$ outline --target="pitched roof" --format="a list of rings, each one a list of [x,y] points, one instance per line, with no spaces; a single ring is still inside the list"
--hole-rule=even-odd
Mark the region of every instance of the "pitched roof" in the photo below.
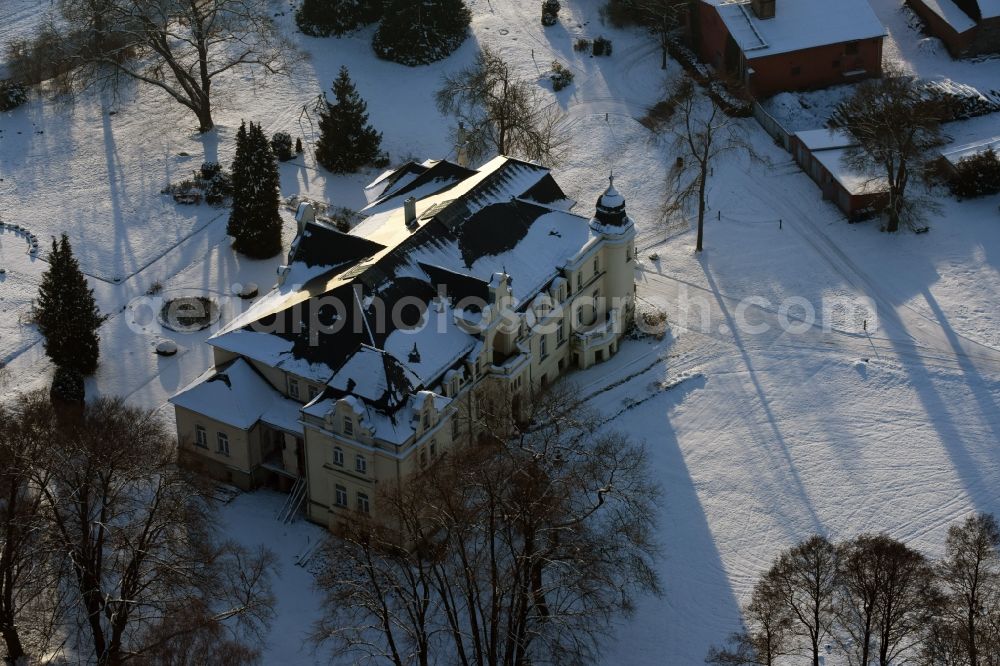
[[[392,173],[381,176],[387,187],[366,211],[367,217],[347,235],[319,223],[310,223],[294,244],[285,281],[212,337],[211,344],[262,363],[328,385],[331,395],[353,395],[380,412],[391,414],[404,404],[398,396],[436,385],[447,371],[460,364],[479,342],[477,336],[455,323],[468,312],[475,312],[488,301],[493,274],[507,272],[516,302],[526,303],[559,273],[560,268],[598,239],[588,220],[564,210],[571,204],[545,167],[500,156],[474,172],[446,162],[404,165],[402,177]],[[404,223],[403,199],[416,196],[417,222],[409,227]]]
[[[276,425],[287,427],[292,414],[298,415],[299,404],[285,398],[277,391],[244,359],[236,359],[228,364],[209,370],[170,399],[172,404],[197,412],[209,418],[243,430],[248,430],[266,414],[270,414]]]
[[[716,8],[727,29],[748,59],[753,59],[828,45],[885,36],[885,29],[866,0],[776,0],[776,11],[773,19],[759,20],[746,0],[702,0]]]

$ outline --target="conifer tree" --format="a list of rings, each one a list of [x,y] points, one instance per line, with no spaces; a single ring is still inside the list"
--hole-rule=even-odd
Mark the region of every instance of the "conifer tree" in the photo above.
[[[360,168],[380,161],[381,133],[377,132],[368,122],[367,106],[357,92],[346,67],[342,66],[332,88],[336,99],[335,103],[326,102],[326,109],[321,111],[319,125],[321,134],[316,146],[316,156],[319,163],[334,173],[347,173],[356,171]]]
[[[418,3],[411,0],[387,0],[382,21],[373,39],[373,47],[378,57],[411,66],[425,64],[445,58],[457,49],[467,36],[471,15],[463,0],[424,0]]]
[[[89,375],[96,371],[100,352],[98,329],[106,318],[98,310],[93,294],[74,256],[67,236],[63,234],[60,240],[53,239],[52,251],[49,256],[49,268],[42,276],[35,316],[38,327],[45,339],[44,346],[47,355],[58,367]]]
[[[276,160],[270,142],[260,126],[251,122],[248,131],[243,124],[237,134],[237,148],[232,169],[233,190],[232,207],[226,232],[234,237],[233,247],[236,251],[256,259],[271,258],[281,251],[281,220],[279,212],[280,200],[280,179]]]
[[[382,16],[382,0],[304,0],[296,11],[295,19],[300,31],[307,35],[321,37],[332,35],[342,35],[363,25],[375,22]]]

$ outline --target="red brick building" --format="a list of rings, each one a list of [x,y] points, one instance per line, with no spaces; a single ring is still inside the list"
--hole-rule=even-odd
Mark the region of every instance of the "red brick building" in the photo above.
[[[921,18],[932,33],[943,41],[953,57],[963,57],[980,55],[990,53],[1000,53],[1000,0],[908,0],[909,5]]]
[[[718,71],[732,76],[744,84],[754,96],[765,97],[782,91],[813,89],[880,76],[882,71],[882,45],[886,30],[865,0],[699,0],[697,14],[692,21],[700,57]]]

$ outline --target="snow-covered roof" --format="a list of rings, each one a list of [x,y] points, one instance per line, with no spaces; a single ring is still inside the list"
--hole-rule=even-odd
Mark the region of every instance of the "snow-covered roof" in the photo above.
[[[758,58],[808,49],[816,47],[884,36],[887,32],[866,0],[776,0],[775,17],[765,20],[757,19],[748,2],[729,0],[702,0],[715,7],[728,30],[748,59]]]
[[[844,163],[844,158],[847,153],[848,148],[838,148],[813,152],[814,158],[823,165],[835,180],[849,193],[853,195],[874,194],[889,191],[885,177],[873,178],[857,171]]]
[[[942,156],[954,166],[963,159],[971,157],[987,151],[992,148],[996,152],[1000,153],[1000,136],[996,136],[991,138],[950,147],[942,152]]]
[[[476,171],[446,162],[409,163],[376,179],[372,191],[382,188],[365,212],[366,218],[348,234],[311,221],[295,241],[282,283],[212,337],[213,345],[267,365],[327,385],[336,396],[355,395],[376,412],[391,414],[405,407],[407,394],[436,385],[448,370],[462,366],[469,354],[478,349],[478,336],[464,325],[488,304],[491,281],[497,273],[508,274],[515,306],[526,303],[558,276],[561,268],[588,250],[600,237],[586,218],[567,212],[572,203],[543,166],[499,156]],[[404,200],[416,198],[417,223],[405,224]],[[406,322],[387,315],[400,306],[413,307]]]
[[[170,399],[171,404],[197,412],[209,418],[246,431],[254,426],[265,414],[269,416],[268,422],[284,429],[296,430],[299,407],[298,403],[285,398],[277,391],[245,360],[238,359],[226,365],[209,370]]]
[[[974,28],[976,24],[974,20],[967,14],[952,0],[919,0],[925,7],[938,16],[946,23],[958,33],[962,33]]]
[[[804,146],[812,151],[849,147],[857,143],[851,135],[842,129],[825,129],[808,130],[796,132],[795,135]]]
[[[978,5],[983,19],[1000,17],[1000,0],[978,0]]]

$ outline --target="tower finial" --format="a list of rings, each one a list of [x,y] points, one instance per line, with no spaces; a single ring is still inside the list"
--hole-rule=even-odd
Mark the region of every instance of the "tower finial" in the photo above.
[[[609,179],[609,183],[612,188],[613,186],[614,178],[613,169],[613,167],[610,171]]]

